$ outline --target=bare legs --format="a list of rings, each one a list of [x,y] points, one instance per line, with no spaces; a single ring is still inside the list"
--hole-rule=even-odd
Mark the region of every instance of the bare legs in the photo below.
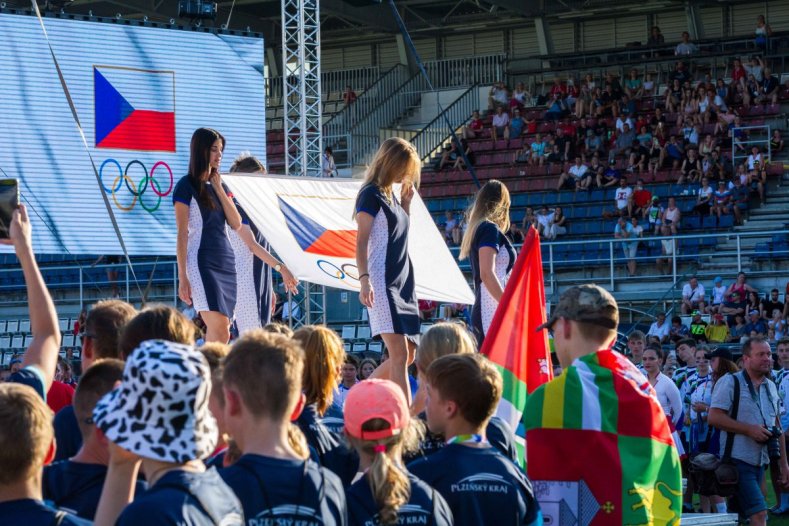
[[[414,361],[416,347],[414,343],[406,338],[406,336],[398,334],[380,334],[389,353],[389,359],[382,363],[373,373],[370,377],[375,378],[389,379],[400,386],[403,390],[410,407],[411,401],[411,392],[408,377],[407,367]]]
[[[230,320],[224,315],[218,312],[212,311],[202,311],[199,313],[206,326],[205,342],[210,342],[214,341],[223,343],[227,343],[230,338]]]

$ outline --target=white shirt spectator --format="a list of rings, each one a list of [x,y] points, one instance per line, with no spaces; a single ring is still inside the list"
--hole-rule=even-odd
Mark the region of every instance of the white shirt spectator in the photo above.
[[[633,189],[628,186],[623,188],[621,187],[617,189],[615,196],[616,204],[618,209],[621,210],[626,208],[629,200],[633,193]]]
[[[628,125],[630,130],[634,130],[634,126],[632,120],[628,117],[624,118],[621,116],[617,119],[616,123],[616,127],[617,131],[622,132],[624,132],[624,124]]]
[[[661,341],[669,335],[670,331],[670,323],[665,320],[661,326],[658,326],[657,321],[653,322],[646,336],[655,336],[660,337]]]
[[[336,171],[336,167],[333,156],[325,153],[322,156],[322,173],[323,177],[330,177],[334,175]]]
[[[492,121],[492,125],[496,127],[502,127],[506,126],[509,122],[509,117],[507,113],[503,112],[500,114],[494,114]]]
[[[675,250],[675,239],[665,239],[661,241],[663,249],[664,254],[668,256],[673,255]]]
[[[702,187],[698,189],[698,196],[708,198],[713,194],[713,190],[711,186],[707,186],[706,188]]]
[[[712,291],[713,295],[713,305],[723,304],[724,299],[724,295],[728,287],[721,285],[723,286],[717,287],[713,287]]]
[[[676,46],[675,51],[675,55],[690,55],[695,53],[698,51],[698,47],[694,44],[690,42],[686,43],[682,42]]]
[[[505,88],[493,87],[493,93],[492,98],[497,102],[503,105],[508,104],[507,91]]]
[[[755,156],[752,154],[749,155],[747,159],[747,165],[749,170],[754,170],[755,165],[756,161],[758,161],[761,167],[762,164],[763,166],[763,157],[762,153],[760,153]]]
[[[643,227],[640,224],[633,227],[633,232],[636,237],[642,237],[643,235],[643,231],[644,231]]]
[[[538,213],[536,216],[538,223],[543,226],[544,229],[548,228],[552,222],[554,217],[554,212],[550,212],[545,214]]]
[[[568,170],[569,174],[573,175],[577,180],[581,180],[586,173],[587,173],[588,169],[587,165],[581,164],[580,166],[574,165]]]
[[[700,282],[694,290],[689,283],[688,283],[683,286],[682,296],[686,299],[692,303],[696,303],[704,300],[705,294],[705,290],[704,286]]]
[[[714,100],[714,105],[722,112],[726,112],[728,108],[723,99],[723,98],[716,94]]]

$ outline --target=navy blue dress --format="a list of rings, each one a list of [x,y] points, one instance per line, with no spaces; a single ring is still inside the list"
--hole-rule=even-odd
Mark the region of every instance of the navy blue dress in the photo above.
[[[489,221],[483,221],[477,228],[473,240],[469,256],[474,283],[475,295],[475,301],[472,308],[471,319],[472,328],[480,346],[489,328],[496,310],[498,303],[488,291],[481,281],[479,258],[479,253],[482,247],[491,247],[496,251],[495,264],[495,273],[501,285],[505,287],[516,258],[516,253],[510,241],[495,224]]]
[[[179,202],[189,206],[187,253],[186,270],[191,285],[193,306],[197,312],[208,311],[219,312],[232,320],[235,308],[237,288],[236,279],[235,256],[228,237],[230,230],[220,201],[211,183],[206,183],[207,194],[215,206],[212,210],[198,202],[198,191],[192,184],[188,176],[184,176],[177,183],[173,192],[173,203]],[[232,199],[232,194],[227,187],[223,185],[224,190]]]
[[[397,334],[418,336],[420,331],[420,322],[413,267],[408,252],[408,234],[410,223],[410,218],[393,194],[391,200],[375,185],[370,184],[363,186],[358,195],[355,208],[357,213],[364,212],[374,218],[368,246],[368,267],[369,277],[375,296],[374,306],[368,310],[372,336],[378,336],[382,334]]]

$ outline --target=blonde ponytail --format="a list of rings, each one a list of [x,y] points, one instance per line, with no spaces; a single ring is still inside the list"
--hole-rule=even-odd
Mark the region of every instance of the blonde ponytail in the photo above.
[[[291,423],[288,427],[288,435],[287,437],[289,446],[292,448],[297,455],[305,460],[309,458],[309,450],[306,438],[298,426]]]
[[[382,451],[376,452],[371,466],[367,472],[367,476],[373,496],[379,510],[379,523],[383,525],[391,525],[398,524],[398,510],[409,501],[411,491],[410,482],[404,470],[389,457],[392,453],[385,441],[376,447],[386,448]],[[399,449],[399,445],[395,445],[393,449]]]

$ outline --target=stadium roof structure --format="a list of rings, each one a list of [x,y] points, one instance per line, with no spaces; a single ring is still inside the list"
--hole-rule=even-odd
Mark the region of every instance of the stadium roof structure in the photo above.
[[[655,13],[669,9],[681,9],[688,6],[723,5],[746,3],[741,0],[705,0],[693,1],[671,0],[462,0],[396,0],[401,16],[412,33],[453,32],[492,29],[522,25],[526,20],[538,18],[583,19],[618,15]],[[322,38],[324,45],[348,43],[399,32],[387,1],[365,0],[320,0]],[[172,19],[184,26],[190,22],[177,18],[179,3],[175,0],[48,0],[52,4],[62,6],[65,13],[106,17],[114,17],[119,14],[125,19],[142,19],[146,17],[150,22],[167,23]],[[214,21],[202,21],[203,27],[220,29],[232,11],[229,29],[262,33],[268,42],[281,42],[280,26],[281,0],[218,0],[218,18]],[[29,0],[6,0],[6,7],[24,9],[30,6]]]

